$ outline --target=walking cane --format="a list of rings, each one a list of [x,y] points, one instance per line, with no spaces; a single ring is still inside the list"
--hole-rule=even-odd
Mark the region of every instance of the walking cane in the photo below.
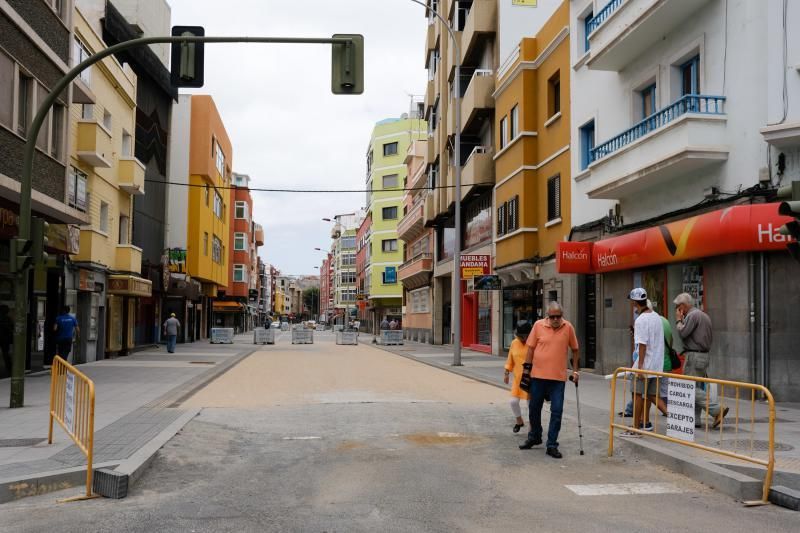
[[[580,407],[579,390],[578,383],[574,381],[573,376],[570,376],[569,380],[573,382],[575,385],[576,396],[577,412],[579,435],[580,456],[584,455],[581,419],[580,411]]]

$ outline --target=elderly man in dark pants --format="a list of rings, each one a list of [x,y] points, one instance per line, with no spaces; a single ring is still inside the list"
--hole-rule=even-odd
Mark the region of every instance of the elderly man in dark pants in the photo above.
[[[685,359],[683,374],[689,376],[706,377],[710,359],[709,351],[712,341],[712,324],[709,316],[701,310],[694,307],[693,297],[687,293],[681,293],[673,300],[676,307],[676,329],[683,342]],[[695,394],[695,427],[702,427],[700,420],[701,410],[706,409],[707,394],[705,388],[700,388],[703,384],[698,384]],[[710,401],[707,410],[708,414],[714,418],[713,428],[717,428],[721,424],[729,409],[721,410],[718,401]]]

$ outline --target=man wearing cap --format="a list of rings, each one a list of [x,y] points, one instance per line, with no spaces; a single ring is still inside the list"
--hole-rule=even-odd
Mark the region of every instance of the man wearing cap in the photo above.
[[[689,293],[681,293],[673,300],[676,307],[676,329],[683,342],[685,359],[684,374],[689,376],[706,377],[710,359],[709,352],[712,341],[712,326],[710,317],[703,311],[694,307],[694,300]],[[700,422],[701,409],[706,409],[706,390],[700,387],[706,384],[698,383],[695,392],[695,426],[700,427]],[[708,401],[708,414],[714,418],[713,428],[718,428],[729,409],[721,410],[717,401]]]
[[[527,351],[523,371],[523,380],[527,381],[526,374],[530,377],[529,412],[529,421],[530,425],[527,439],[519,448],[525,450],[542,443],[542,434],[541,413],[545,397],[550,396],[550,419],[546,447],[546,455],[560,460],[562,456],[558,449],[558,435],[560,431],[564,400],[565,383],[567,379],[567,365],[568,349],[572,350],[572,378],[577,386],[579,362],[578,342],[573,326],[563,318],[563,309],[557,301],[551,301],[547,309],[547,317],[535,323],[527,339]]]
[[[636,360],[635,367],[639,369],[659,372],[663,371],[664,357],[664,332],[662,320],[648,305],[648,296],[644,288],[635,288],[630,292],[629,297],[638,315],[634,324],[634,339]],[[657,402],[659,390],[656,376],[639,375],[635,376],[633,389],[634,397],[634,416],[633,427],[645,431],[652,431],[653,427],[649,419],[650,405]],[[621,436],[639,436],[638,433],[627,431]]]
[[[163,327],[167,342],[167,351],[170,353],[174,353],[176,346],[177,337],[180,327],[180,323],[176,317],[175,313],[171,313],[169,318],[164,322]]]

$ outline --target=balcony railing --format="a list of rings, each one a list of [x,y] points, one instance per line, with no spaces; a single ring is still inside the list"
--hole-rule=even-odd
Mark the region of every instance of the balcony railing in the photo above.
[[[654,113],[627,130],[597,146],[591,150],[590,163],[603,158],[630,144],[649,133],[658,129],[673,121],[684,114],[690,113],[714,115],[720,115],[724,114],[725,97],[721,96],[697,95],[685,95],[672,104]]]
[[[625,0],[610,0],[587,24],[588,34],[590,34],[606,20],[619,6],[623,4]]]
[[[397,269],[403,269],[412,265],[417,261],[426,260],[432,260],[432,254],[427,252],[423,253],[419,253],[410,259],[401,264]]]

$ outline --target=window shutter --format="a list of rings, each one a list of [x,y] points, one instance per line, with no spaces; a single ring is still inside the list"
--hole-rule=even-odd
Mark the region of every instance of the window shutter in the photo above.
[[[504,235],[506,232],[506,210],[507,204],[503,202],[497,209],[497,235],[500,236]]]
[[[517,195],[512,198],[508,203],[508,219],[507,230],[509,233],[514,231],[519,228],[519,196]]]
[[[552,176],[548,181],[548,220],[553,220],[561,217],[560,210],[561,205],[560,190],[560,175]]]

